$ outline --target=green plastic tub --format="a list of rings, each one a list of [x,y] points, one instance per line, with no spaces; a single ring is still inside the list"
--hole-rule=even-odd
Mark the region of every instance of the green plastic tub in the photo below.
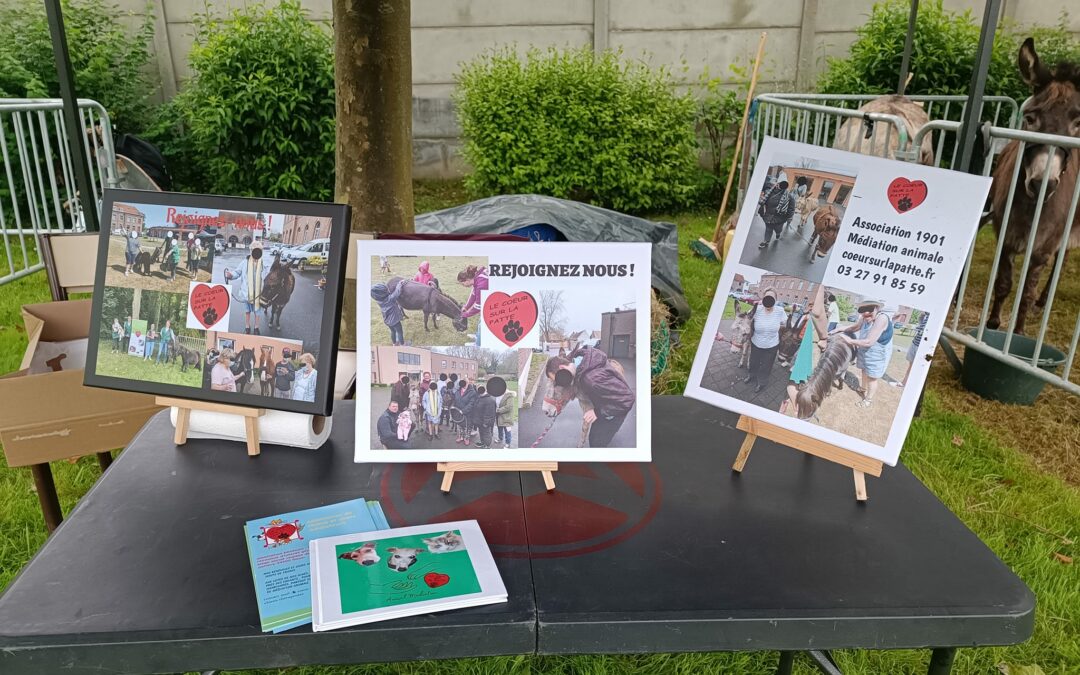
[[[969,347],[965,352],[961,380],[964,387],[984,398],[1021,405],[1032,405],[1045,386],[1046,382],[1011,365],[993,358]],[[1066,355],[1055,347],[1042,344],[1037,365],[1040,369],[1055,373],[1065,361]],[[1014,334],[1009,347],[1009,354],[1030,363],[1037,342],[1030,337]],[[1005,331],[984,329],[982,340],[993,348],[1000,349],[1005,345]],[[974,337],[978,330],[973,328],[968,330],[968,334]]]

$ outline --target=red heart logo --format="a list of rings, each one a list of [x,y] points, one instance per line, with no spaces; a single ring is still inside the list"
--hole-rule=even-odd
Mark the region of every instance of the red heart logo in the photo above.
[[[285,525],[274,526],[266,529],[265,534],[266,538],[273,541],[276,541],[284,539],[291,539],[296,534],[297,528],[292,524],[283,524]]]
[[[529,333],[536,323],[538,312],[537,303],[531,294],[521,291],[511,296],[501,292],[490,293],[485,301],[482,312],[485,324],[494,335],[510,348]]]
[[[435,588],[443,586],[449,583],[450,579],[449,575],[441,573],[430,572],[430,573],[425,574],[423,578],[426,585],[427,585],[431,588]]]
[[[891,182],[887,189],[887,195],[890,202],[897,212],[903,214],[915,208],[925,201],[928,193],[927,185],[922,180],[911,181],[903,177],[898,177]]]
[[[224,317],[229,308],[230,301],[227,287],[223,285],[212,286],[205,284],[198,284],[192,290],[189,299],[189,307],[198,322],[206,328],[216,324]]]

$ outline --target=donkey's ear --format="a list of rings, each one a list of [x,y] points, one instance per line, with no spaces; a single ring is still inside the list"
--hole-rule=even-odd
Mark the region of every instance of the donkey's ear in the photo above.
[[[1034,89],[1044,85],[1049,78],[1049,72],[1041,62],[1035,49],[1034,38],[1028,37],[1021,46],[1018,55],[1018,69],[1022,79],[1026,84]]]

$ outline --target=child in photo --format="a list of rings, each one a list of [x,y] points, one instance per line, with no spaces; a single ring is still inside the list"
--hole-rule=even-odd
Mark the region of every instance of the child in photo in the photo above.
[[[442,399],[441,403],[442,407],[441,425],[451,425],[451,409],[455,406],[454,385],[456,381],[456,375],[451,375],[452,379],[447,380],[446,384],[441,389],[441,395]]]
[[[388,257],[386,256],[379,256],[380,268],[383,273],[388,275],[391,274],[391,270]]]
[[[413,280],[420,283],[438,288],[438,282],[434,276],[430,272],[430,266],[428,261],[424,261],[418,266],[418,271]]]
[[[412,414],[412,418],[418,423],[422,418],[420,413],[421,409],[421,396],[417,385],[413,384],[410,388],[409,397],[409,409]]]
[[[471,444],[472,430],[475,426],[473,414],[478,394],[476,387],[463,378],[459,382],[459,388],[455,397],[456,405],[463,415],[463,420],[458,431],[457,442],[467,446]]]
[[[504,448],[510,448],[512,443],[512,432],[517,410],[516,393],[505,386],[505,382],[502,386],[503,394],[496,394],[500,388],[496,381],[503,378],[492,378],[488,384],[488,392],[496,396],[497,403],[496,414],[497,438]]]
[[[235,356],[235,352],[231,349],[223,349],[211,372],[211,389],[215,391],[236,392],[236,377],[231,370],[231,363]]]
[[[412,425],[412,417],[410,411],[404,410],[399,413],[397,419],[397,438],[401,441],[406,441],[408,440]]]
[[[496,419],[496,413],[497,405],[494,397],[488,392],[484,386],[479,386],[477,390],[477,398],[473,413],[479,433],[479,439],[476,445],[477,448],[490,448]]]
[[[439,437],[439,426],[442,414],[442,395],[436,383],[431,381],[427,390],[423,395],[423,407],[426,424],[427,435],[429,440]]]
[[[489,288],[487,267],[470,265],[458,274],[457,279],[462,286],[471,289],[469,298],[462,307],[461,318],[467,319],[480,313],[481,309],[481,293]],[[480,331],[478,326],[476,334],[472,336],[476,346],[480,346]]]
[[[244,315],[245,333],[259,335],[259,311],[262,307],[261,300],[264,279],[269,273],[269,269],[265,269],[262,261],[263,253],[261,240],[252,241],[250,252],[242,266],[232,270],[225,268],[224,273],[225,281],[239,281],[238,288],[233,288],[233,297],[241,302],[244,306]]]
[[[392,345],[397,346],[405,344],[402,322],[404,318],[404,313],[398,301],[400,295],[404,287],[404,283],[399,283],[393,292],[390,292],[386,284],[382,283],[376,283],[371,287],[370,294],[372,298],[378,305],[382,314],[384,323],[389,328]]]
[[[298,401],[315,402],[317,374],[315,367],[315,357],[309,353],[304,353],[298,358],[302,366],[295,372],[292,393],[292,400]]]

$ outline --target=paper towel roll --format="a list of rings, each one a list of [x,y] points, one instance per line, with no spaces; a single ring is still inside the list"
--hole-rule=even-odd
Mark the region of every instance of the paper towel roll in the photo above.
[[[333,418],[273,410],[266,410],[263,416],[256,418],[259,428],[259,436],[260,444],[270,444],[312,449],[316,449],[324,443],[329,436]],[[245,418],[239,415],[192,409],[190,417],[188,438],[218,438],[246,442]],[[170,420],[175,428],[178,409],[174,407],[170,411]]]

